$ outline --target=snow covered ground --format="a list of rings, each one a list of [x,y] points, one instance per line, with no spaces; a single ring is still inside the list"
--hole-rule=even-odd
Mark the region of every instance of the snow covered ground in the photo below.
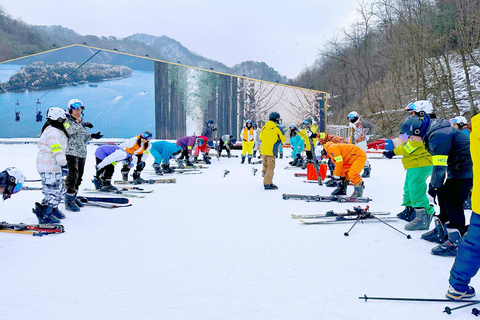
[[[290,159],[278,159],[273,182],[279,186],[278,191],[264,191],[260,169],[254,177],[251,165],[241,165],[239,158],[214,158],[211,166],[199,175],[175,175],[177,183],[173,185],[147,185],[156,191],[142,199],[131,199],[132,207],[115,209],[85,207],[78,213],[66,212],[65,234],[40,237],[0,233],[0,267],[2,278],[0,293],[1,319],[259,319],[461,319],[470,318],[471,307],[455,311],[449,316],[443,313],[445,306],[456,307],[456,303],[407,302],[360,300],[360,296],[443,298],[448,286],[449,271],[455,259],[434,256],[429,253],[434,244],[420,240],[421,231],[410,232],[412,240],[379,222],[357,224],[346,238],[344,234],[352,224],[318,225],[305,225],[290,217],[290,213],[324,213],[329,210],[342,211],[353,208],[354,204],[308,202],[295,200],[282,200],[282,193],[330,194],[331,188],[303,182],[303,178],[295,178],[293,170],[283,170]],[[390,211],[393,215],[402,210],[401,204],[404,173],[400,159],[371,159],[372,175],[366,182],[365,196],[375,199],[370,203],[371,211]],[[34,202],[42,199],[41,191],[22,191],[0,205],[1,219],[13,223],[36,223],[36,217],[31,212]],[[39,178],[35,167],[36,144],[0,145],[0,169],[16,165],[30,180]],[[94,145],[90,145],[83,187],[94,187],[90,181],[94,171]],[[403,231],[404,221],[390,220],[391,225]],[[472,280],[473,286],[480,290],[480,276]],[[153,158],[148,158],[147,169],[151,169]],[[120,179],[118,166],[114,178]],[[224,169],[230,170],[224,178]],[[38,182],[27,185],[39,186]],[[142,177],[151,177],[145,172]]]

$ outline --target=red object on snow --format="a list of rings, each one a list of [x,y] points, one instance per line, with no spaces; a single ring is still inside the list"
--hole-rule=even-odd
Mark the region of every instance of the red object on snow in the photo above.
[[[370,149],[377,149],[375,150],[381,149],[385,149],[385,139],[379,139],[375,141],[368,144],[367,143],[367,148]]]

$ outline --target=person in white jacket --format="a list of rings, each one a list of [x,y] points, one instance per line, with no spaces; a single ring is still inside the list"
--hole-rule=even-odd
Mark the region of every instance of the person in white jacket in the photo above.
[[[92,181],[94,183],[96,190],[102,190],[106,191],[119,190],[111,184],[111,180],[114,173],[115,168],[114,166],[119,162],[123,162],[124,166],[133,167],[133,160],[131,155],[119,146],[113,145],[102,145],[97,148],[95,152],[96,162],[96,175]]]
[[[118,146],[123,149],[130,154],[133,158],[133,166],[128,165],[124,165],[121,171],[122,173],[122,178],[124,181],[128,181],[128,175],[130,168],[135,167],[133,174],[133,180],[139,182],[143,182],[140,176],[141,172],[144,168],[146,163],[145,162],[148,157],[150,153],[151,145],[150,141],[153,135],[150,131],[144,131],[141,135],[131,138]]]
[[[69,135],[63,125],[68,116],[65,110],[57,107],[53,107],[47,110],[46,117],[47,120],[42,128],[41,135],[37,145],[39,150],[37,155],[36,164],[37,170],[40,175],[42,184],[42,191],[44,197],[41,203],[35,203],[35,208],[34,212],[38,219],[39,223],[59,223],[65,216],[58,208],[59,203],[65,195],[65,191],[64,179],[68,172],[67,162],[65,154]]]

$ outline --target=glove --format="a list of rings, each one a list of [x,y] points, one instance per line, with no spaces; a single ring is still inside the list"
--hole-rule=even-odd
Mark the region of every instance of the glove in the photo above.
[[[311,138],[310,137],[312,136],[312,132],[309,130],[306,131],[307,137]]]
[[[427,193],[432,197],[435,204],[437,204],[436,199],[434,198],[436,198],[438,194],[439,188],[435,188],[432,184],[429,184]]]
[[[388,159],[392,159],[392,158],[395,154],[394,152],[390,150],[391,151],[384,151],[382,157]]]
[[[91,138],[95,139],[99,139],[103,137],[104,136],[99,133],[101,132],[96,132],[98,133],[94,133],[90,134]]]
[[[216,131],[217,129],[215,126],[212,130],[212,131]]]
[[[144,161],[139,161],[141,162],[138,162],[136,170],[140,171],[143,170],[146,164]]]
[[[93,128],[93,124],[92,124],[89,122],[82,122],[82,126],[85,127],[89,128]]]
[[[61,166],[61,168],[62,176],[65,177],[67,176],[69,171],[68,166],[64,165],[66,166]]]
[[[129,167],[127,168],[131,168],[133,167],[132,158],[128,158],[128,159],[123,160],[123,165]]]

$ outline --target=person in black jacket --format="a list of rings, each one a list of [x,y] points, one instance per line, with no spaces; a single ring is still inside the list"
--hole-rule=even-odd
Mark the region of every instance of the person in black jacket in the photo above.
[[[214,125],[214,121],[211,119],[210,119],[204,123],[204,125],[201,136],[206,136],[210,141],[212,138],[213,131],[216,131],[217,129]]]
[[[444,256],[456,256],[458,243],[461,237],[467,232],[468,226],[466,226],[463,204],[467,198],[473,183],[472,162],[470,152],[470,142],[468,137],[457,129],[451,126],[448,120],[438,119],[431,119],[428,114],[421,117],[411,116],[405,120],[401,127],[401,133],[409,136],[413,134],[421,136],[426,149],[432,156],[433,167],[430,183],[428,187],[428,193],[433,199],[437,198],[440,212],[436,220],[434,229],[422,235],[423,240],[441,243],[436,247],[432,249],[432,254]]]

